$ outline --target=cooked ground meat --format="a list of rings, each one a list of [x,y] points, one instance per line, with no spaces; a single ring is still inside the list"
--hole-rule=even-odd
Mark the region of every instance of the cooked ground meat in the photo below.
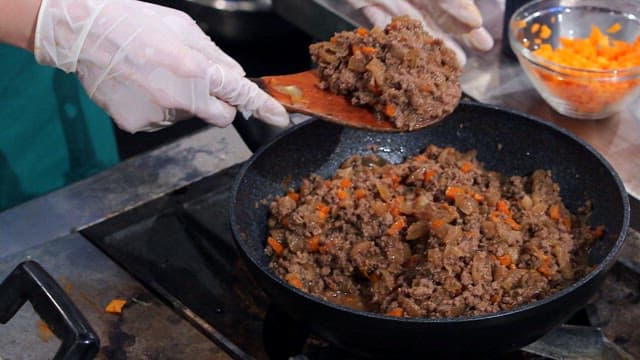
[[[390,164],[375,155],[356,155],[347,159],[332,178],[326,179],[313,175],[303,180],[299,188],[271,201],[266,253],[272,256],[270,266],[274,272],[292,285],[321,298],[357,309],[409,317],[453,317],[482,314],[505,310],[543,298],[569,285],[592,269],[587,264],[587,252],[592,242],[601,232],[586,225],[588,206],[579,214],[571,214],[564,205],[549,171],[536,169],[530,176],[505,176],[485,169],[477,159],[475,151],[462,153],[451,147],[442,148],[431,145],[422,153],[399,164]]]
[[[321,81],[319,86],[334,93],[346,96],[353,104],[370,106],[379,120],[392,122],[398,129],[409,130],[422,127],[452,112],[457,105],[461,96],[461,88],[459,80],[461,70],[454,53],[444,45],[442,41],[429,35],[419,22],[408,17],[397,17],[383,30],[375,27],[371,31],[361,28],[354,31],[337,33],[329,41],[316,43],[309,46],[312,59],[317,65]]]

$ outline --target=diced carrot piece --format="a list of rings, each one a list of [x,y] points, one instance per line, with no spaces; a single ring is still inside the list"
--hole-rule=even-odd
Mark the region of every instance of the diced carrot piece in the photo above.
[[[276,254],[280,256],[283,255],[284,251],[284,247],[274,238],[270,236],[267,239],[268,245],[273,249]]]
[[[505,220],[505,224],[506,222],[512,229],[517,231],[520,230],[521,226],[511,217],[507,217]]]
[[[511,264],[512,263],[512,259],[510,255],[509,254],[505,254],[501,256],[497,256],[497,259],[500,264],[504,266],[507,266]]]
[[[391,235],[395,235],[399,233],[399,231],[403,229],[406,226],[404,218],[401,217],[391,225],[387,231],[387,234]]]
[[[430,225],[432,229],[436,230],[440,228],[445,224],[444,220],[440,219],[435,219],[431,221]]]
[[[316,208],[318,211],[318,216],[321,220],[325,220],[327,218],[330,211],[330,208],[326,205],[322,203],[319,203],[316,207]]]
[[[473,169],[474,167],[473,163],[469,162],[470,161],[466,161],[461,165],[460,169],[463,173],[467,173]]]
[[[499,212],[510,216],[511,212],[510,211],[509,205],[505,200],[501,199],[496,204],[496,208]]]
[[[299,289],[303,289],[303,284],[301,280],[297,275],[291,273],[287,273],[284,278],[287,282],[288,283],[293,286]]]
[[[340,187],[344,189],[348,188],[352,184],[351,180],[347,178],[342,178],[340,182]]]
[[[552,277],[555,272],[552,269],[549,263],[547,262],[543,262],[536,270],[546,277],[548,278]]]
[[[607,29],[607,33],[612,34],[619,32],[622,28],[621,24],[617,22],[613,24]]]
[[[320,244],[320,237],[318,234],[307,239],[307,248],[309,252],[315,252],[319,250]]]
[[[403,309],[398,307],[398,308],[391,309],[391,310],[387,312],[387,315],[397,317],[401,317],[405,314],[404,313]]]
[[[592,235],[594,239],[596,239],[601,238],[604,234],[604,225],[600,225],[595,228],[591,230]]]
[[[423,175],[423,180],[424,182],[428,182],[432,179],[435,174],[435,170],[431,169],[425,171]]]
[[[125,299],[114,299],[109,302],[109,303],[105,308],[105,312],[113,314],[121,314],[124,306],[127,302]]]
[[[385,108],[385,113],[388,117],[392,117],[394,116],[396,112],[396,108],[395,105],[391,104],[387,104]]]
[[[538,32],[541,26],[539,23],[533,23],[530,29],[531,33],[534,34]]]
[[[360,48],[360,50],[361,52],[367,55],[374,55],[377,51],[377,49],[373,47],[365,46],[364,46]]]
[[[456,195],[461,194],[463,191],[463,189],[459,187],[453,186],[449,186],[445,191],[445,196],[449,199],[455,199]]]
[[[549,217],[554,220],[559,220],[561,215],[559,205],[555,204],[549,208],[548,214],[549,212]]]

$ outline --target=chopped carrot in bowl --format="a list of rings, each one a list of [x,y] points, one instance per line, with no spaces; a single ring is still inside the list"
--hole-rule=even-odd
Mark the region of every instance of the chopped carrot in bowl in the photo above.
[[[632,44],[619,40],[612,40],[596,26],[592,26],[591,35],[587,38],[560,38],[558,47],[554,49],[550,44],[541,44],[538,49],[533,51],[533,54],[559,66],[548,65],[554,72],[536,69],[535,73],[553,95],[561,98],[570,103],[577,111],[585,113],[598,113],[603,109],[618,102],[639,85],[640,79],[634,78],[626,80],[611,79],[607,75],[604,79],[599,70],[618,70],[622,71],[640,66],[640,36]],[[584,71],[593,70],[594,72]]]
[[[620,110],[628,100],[637,94],[640,83],[640,34],[640,25],[621,17],[621,22],[607,18],[613,15],[602,12],[597,24],[591,22],[595,15],[585,8],[573,8],[569,11],[542,8],[544,1],[536,1],[528,14],[533,14],[536,10],[540,15],[528,15],[526,10],[520,11],[523,18],[518,19],[516,13],[510,29],[510,40],[523,68],[543,98],[555,109],[562,114],[577,118],[597,119],[609,116]],[[559,25],[563,21],[570,21],[569,25]],[[569,16],[574,16],[574,20],[566,20]],[[580,13],[582,17],[571,13]]]

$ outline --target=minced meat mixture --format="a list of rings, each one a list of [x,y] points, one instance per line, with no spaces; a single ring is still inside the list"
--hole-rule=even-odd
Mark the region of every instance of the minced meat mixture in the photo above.
[[[587,205],[576,214],[571,214],[565,207],[549,171],[536,169],[530,176],[506,176],[484,169],[473,151],[462,153],[451,147],[442,148],[432,145],[422,153],[399,164],[390,164],[375,155],[356,155],[347,159],[332,178],[326,179],[313,175],[303,180],[299,188],[271,201],[266,253],[272,256],[270,266],[275,273],[293,286],[329,301],[357,309],[407,317],[453,317],[482,314],[505,310],[545,297],[569,285],[590,271],[586,258],[590,243],[602,234],[602,228],[590,228],[586,223],[589,209]]]
[[[452,112],[457,105],[461,96],[460,76],[461,70],[453,51],[446,47],[441,40],[433,37],[427,33],[419,22],[408,17],[395,17],[385,29],[374,28],[370,31],[360,28],[354,31],[337,33],[329,41],[312,44],[310,50],[312,60],[316,63],[321,80],[319,87],[349,98],[353,104],[371,107],[377,118],[382,121],[389,121],[399,129],[410,130],[422,127],[443,117]]]

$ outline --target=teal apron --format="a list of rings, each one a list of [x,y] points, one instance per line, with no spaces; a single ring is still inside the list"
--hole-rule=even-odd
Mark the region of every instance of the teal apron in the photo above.
[[[112,122],[108,115],[89,99],[75,75],[37,64],[32,54],[20,49],[0,44],[0,211],[87,177],[116,164],[119,160]]]

